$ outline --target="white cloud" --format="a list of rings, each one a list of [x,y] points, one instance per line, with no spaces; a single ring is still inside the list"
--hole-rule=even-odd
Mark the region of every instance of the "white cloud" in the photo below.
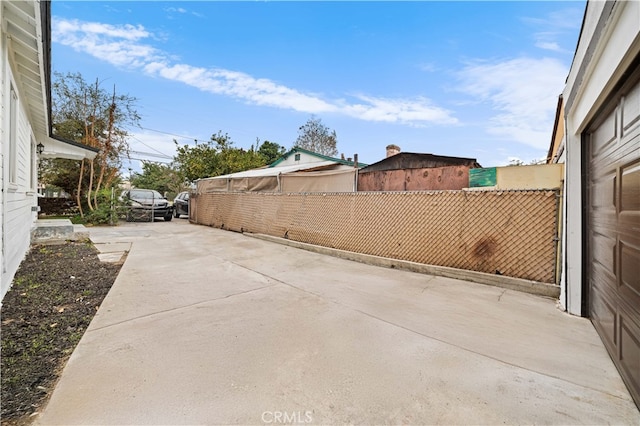
[[[487,132],[501,138],[525,144],[538,149],[547,149],[552,129],[557,99],[563,88],[568,69],[559,60],[548,58],[537,59],[524,57],[493,63],[484,62],[467,65],[459,75],[462,83],[460,90],[482,101],[489,103],[496,113],[486,125]]]
[[[348,115],[370,121],[398,123],[404,123],[416,125],[425,122],[436,122],[442,124],[455,124],[459,121],[452,116],[450,111],[433,105],[428,99],[421,97],[409,100],[377,98],[369,96],[361,95],[357,97],[365,103],[343,105],[342,110]]]
[[[531,26],[539,30],[533,34],[535,41],[535,46],[542,49],[565,54],[572,54],[574,46],[562,46],[556,41],[560,39],[568,32],[574,33],[579,27],[582,20],[583,11],[578,8],[569,8],[553,12],[544,18],[538,18],[526,17],[521,20]]]
[[[122,158],[122,170],[126,171],[129,169],[134,172],[140,172],[142,169],[142,161],[147,161],[167,164],[171,162],[176,152],[176,146],[174,142],[174,137],[182,145],[190,143],[197,138],[190,139],[178,138],[162,133],[139,129],[137,131],[129,133],[128,139],[130,152],[129,153],[129,158]]]
[[[137,131],[129,133],[129,139],[130,150],[152,154],[147,157],[152,160],[156,161],[170,161],[174,156],[176,149],[173,136],[144,130],[137,130]],[[141,154],[132,153],[132,157],[140,157]]]
[[[163,10],[168,13],[168,18],[171,19],[173,14],[190,14],[194,16],[202,18],[204,15],[198,12],[192,11],[190,11],[182,7],[167,7]]]
[[[89,53],[116,66],[129,67],[139,67],[161,56],[160,52],[150,46],[137,43],[140,39],[148,38],[150,34],[142,27],[129,25],[117,26],[95,23],[86,23],[75,20],[54,20],[52,24],[52,37],[55,41],[64,45],[71,46],[76,50]]]
[[[95,37],[102,36],[118,38],[131,41],[135,41],[149,37],[151,35],[140,25],[136,26],[128,24],[116,26],[108,24],[88,22],[83,22],[76,20],[54,20],[52,31],[54,36],[70,35],[77,33],[83,33],[87,35],[91,35]]]
[[[424,72],[430,72],[428,73],[435,72],[438,70],[435,64],[431,63],[423,63],[418,65],[418,69],[419,69]]]
[[[542,49],[547,50],[558,52],[564,52],[564,51],[560,46],[559,44],[555,42],[551,42],[537,41],[535,45],[537,47]]]
[[[179,7],[179,8],[172,7],[169,7],[165,8],[165,11],[171,13],[187,13],[187,10],[183,8]]]
[[[92,55],[117,67],[140,70],[148,75],[160,77],[172,81],[177,81],[210,93],[228,96],[251,104],[292,110],[308,113],[333,113],[342,114],[367,121],[378,121],[422,126],[428,124],[449,124],[458,123],[451,111],[435,106],[427,98],[405,99],[386,99],[365,95],[357,96],[358,102],[350,103],[342,99],[335,100],[323,99],[320,95],[302,92],[267,79],[257,78],[242,72],[217,68],[204,68],[177,62],[167,53],[140,41],[154,36],[141,26],[124,25],[118,26],[54,18],[52,29],[53,40],[81,52]]]
[[[580,27],[585,8],[580,8],[572,7],[551,12],[546,17],[542,18],[525,17],[521,20],[526,23],[540,27],[551,28],[557,31],[564,30],[573,30]]]

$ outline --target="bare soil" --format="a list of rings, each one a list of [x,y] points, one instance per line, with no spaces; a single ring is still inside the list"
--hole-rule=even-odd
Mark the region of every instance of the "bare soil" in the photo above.
[[[97,251],[90,243],[68,242],[60,245],[34,245],[18,270],[11,288],[4,297],[0,311],[1,323],[1,404],[0,419],[3,425],[29,425],[47,401],[67,361],[118,275],[121,265],[99,262]]]

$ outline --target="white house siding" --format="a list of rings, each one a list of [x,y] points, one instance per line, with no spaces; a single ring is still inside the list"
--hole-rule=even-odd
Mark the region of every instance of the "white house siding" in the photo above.
[[[567,101],[565,114],[566,124],[566,219],[565,252],[566,266],[562,282],[565,286],[566,302],[567,311],[576,315],[584,315],[583,309],[582,266],[583,247],[582,232],[582,169],[581,165],[582,149],[582,134],[610,95],[634,59],[640,52],[640,2],[621,1],[611,2],[589,1],[581,36],[563,95]]]
[[[317,163],[322,162],[326,162],[328,159],[316,156],[303,152],[299,152],[290,155],[285,159],[278,164],[278,166],[287,166],[299,164]],[[300,155],[299,160],[294,159],[298,154]]]
[[[36,190],[33,186],[36,180],[33,175],[36,171],[34,165],[33,141],[35,137],[27,115],[26,102],[22,96],[20,88],[14,78],[13,66],[9,59],[9,53],[6,41],[6,36],[3,32],[0,43],[2,63],[0,67],[1,71],[0,97],[2,129],[0,135],[2,158],[2,181],[1,218],[0,222],[2,238],[0,292],[1,299],[9,288],[16,272],[29,247],[31,230],[34,225],[37,213],[32,210],[32,206],[37,206]],[[16,137],[15,152],[10,154],[8,148],[12,125],[10,113],[11,91],[12,86],[17,95],[16,124]],[[9,165],[12,155],[15,159],[16,173],[12,183],[9,178]]]
[[[560,279],[559,283],[561,288],[561,292],[559,300],[560,305],[563,310],[567,311],[567,297],[566,266],[566,257],[565,259],[567,243],[566,223],[564,221],[562,224],[560,236],[561,237],[560,254],[561,263],[560,268]],[[566,144],[566,135],[564,136],[558,151],[559,153],[555,162],[565,164],[563,172],[563,182],[567,182],[566,151],[564,148]],[[563,191],[562,210],[561,218],[565,216],[567,211],[567,207],[566,184]]]
[[[5,106],[6,94],[5,87],[7,79],[5,69],[7,62],[6,38],[3,30],[0,34],[0,302],[5,294],[9,284],[4,284],[10,279],[5,277],[4,235],[4,223],[5,213],[4,202],[5,198],[4,161],[4,156],[5,148],[4,144],[6,136]],[[0,29],[1,27],[3,9],[0,6]]]
[[[0,173],[0,233],[2,237],[0,245],[0,301],[8,289],[19,265],[29,247],[31,231],[37,218],[37,213],[34,208],[37,204],[37,166],[35,148],[39,142],[45,147],[41,158],[68,158],[72,159],[95,158],[97,150],[51,138],[47,103],[49,92],[47,81],[49,70],[48,54],[50,45],[49,25],[50,13],[50,1],[0,0]],[[12,87],[17,96],[15,109],[11,109]],[[9,150],[11,140],[15,140],[15,149]],[[15,167],[10,170],[11,161],[15,161]]]

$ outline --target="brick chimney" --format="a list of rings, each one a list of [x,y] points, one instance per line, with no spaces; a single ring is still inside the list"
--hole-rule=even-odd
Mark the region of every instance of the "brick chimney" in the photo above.
[[[401,149],[400,147],[394,144],[391,144],[386,147],[386,158],[390,157],[399,153],[400,153]]]

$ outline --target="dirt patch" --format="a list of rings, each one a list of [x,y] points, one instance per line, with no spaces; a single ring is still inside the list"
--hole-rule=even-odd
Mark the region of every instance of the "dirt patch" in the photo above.
[[[34,419],[32,415],[42,408],[50,395],[65,364],[118,275],[121,265],[99,262],[97,251],[90,243],[66,243],[61,245],[34,245],[20,267],[9,290],[2,301],[1,318],[1,395],[2,405],[0,417],[3,425],[27,425]]]

